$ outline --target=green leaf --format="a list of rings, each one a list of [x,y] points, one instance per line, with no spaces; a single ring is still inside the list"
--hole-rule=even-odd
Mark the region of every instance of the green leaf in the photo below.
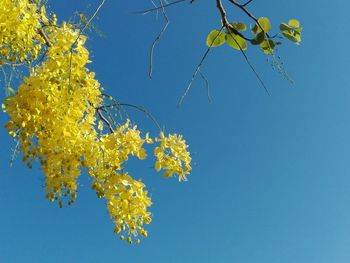
[[[254,45],[259,45],[265,40],[266,36],[267,35],[263,32],[261,32],[257,34],[253,40],[251,40],[251,44]]]
[[[291,30],[292,28],[288,25],[284,23],[281,23],[280,26],[280,30],[282,31]]]
[[[258,21],[252,29],[253,30],[251,30],[253,34],[257,34],[263,31],[266,33],[270,32],[271,26],[269,19],[265,17],[260,17],[258,20]]]
[[[301,42],[301,37],[299,33],[295,33],[295,31],[289,32],[291,31],[286,31],[282,32],[285,37],[291,41],[296,44],[300,44],[298,43]]]
[[[226,37],[226,41],[229,46],[235,49],[239,50],[243,50],[243,51],[247,49],[247,45],[245,40],[241,37],[232,33],[233,34],[227,34]]]
[[[302,29],[300,26],[299,28],[295,28],[294,31],[300,34],[301,34]]]
[[[289,19],[288,25],[295,28],[300,28],[300,22],[299,21],[295,19],[291,19],[290,21]]]
[[[291,41],[296,44],[299,44],[301,41],[301,34],[302,28],[300,27],[300,23],[299,21],[295,19],[291,19],[290,21],[289,19],[288,25],[284,23],[281,23],[280,25],[280,29],[282,32],[283,36],[290,40]]]
[[[235,29],[240,32],[246,31],[247,30],[247,26],[243,23],[239,22],[234,22],[230,23],[234,29]]]
[[[261,50],[266,54],[270,55],[273,54],[274,49],[276,45],[277,44],[273,41],[271,40],[267,40],[267,39],[263,41],[260,45]]]
[[[216,47],[220,46],[225,43],[225,39],[226,33],[223,32],[218,30],[214,30],[210,32],[207,37],[206,43],[208,47]]]
[[[265,17],[262,17],[258,19],[258,21],[260,25],[266,34],[267,33],[270,31],[271,27],[271,25],[269,19]]]
[[[261,33],[261,30],[257,24],[255,24],[253,28],[252,27],[251,32],[255,35],[259,33],[260,31]]]

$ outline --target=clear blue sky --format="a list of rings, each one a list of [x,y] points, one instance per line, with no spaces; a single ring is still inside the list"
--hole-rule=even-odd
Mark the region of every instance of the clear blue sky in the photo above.
[[[279,52],[285,67],[296,83],[291,85],[272,69],[265,56],[253,49],[248,50],[249,56],[272,93],[269,98],[260,86],[239,52],[224,47],[213,50],[202,68],[210,82],[213,104],[208,103],[202,81],[198,78],[182,107],[178,109],[176,105],[205,49],[205,37],[210,30],[220,27],[219,18],[214,1],[198,0],[192,5],[186,3],[168,10],[171,21],[169,29],[156,50],[154,80],[149,80],[147,76],[150,45],[164,22],[154,15],[134,16],[128,12],[151,7],[150,1],[110,1],[106,3],[95,23],[103,32],[105,37],[91,36],[89,43],[93,62],[91,68],[108,92],[121,101],[143,106],[153,113],[168,131],[183,133],[189,144],[193,158],[193,170],[188,182],[179,184],[176,179],[164,179],[152,169],[152,163],[131,161],[128,165],[130,173],[146,182],[154,203],[151,209],[154,215],[152,224],[148,227],[149,237],[136,247],[120,241],[112,232],[113,224],[110,220],[103,200],[97,199],[86,178],[82,178],[77,202],[74,206],[61,209],[44,198],[43,176],[38,166],[29,171],[18,157],[13,167],[9,165],[11,149],[15,145],[4,129],[0,129],[1,142],[0,157],[0,263],[35,262],[111,262],[224,263],[229,262],[252,263],[346,263],[350,262],[350,106],[348,13],[350,5],[347,1],[254,1],[249,8],[258,16],[268,16],[277,30],[279,22],[298,17],[304,28],[303,42],[299,47],[286,43]],[[68,19],[75,10],[88,10],[90,14],[99,1],[61,1],[50,1],[51,9],[58,13],[59,18]],[[133,119],[139,122],[140,129],[157,132],[150,122],[137,112],[132,112]],[[232,21],[243,17],[237,9],[231,12]],[[7,121],[7,115],[0,114],[1,126]]]

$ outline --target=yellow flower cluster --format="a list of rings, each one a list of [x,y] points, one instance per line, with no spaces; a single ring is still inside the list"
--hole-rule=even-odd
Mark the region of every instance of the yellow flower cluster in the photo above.
[[[103,197],[107,200],[107,207],[110,215],[115,224],[115,228],[114,233],[122,235],[119,237],[123,240],[126,235],[128,243],[132,243],[135,238],[136,243],[140,243],[139,234],[145,237],[147,236],[147,232],[143,227],[144,224],[149,224],[151,221],[151,213],[147,211],[148,207],[152,204],[151,200],[147,195],[147,191],[144,189],[145,185],[140,181],[136,181],[127,174],[119,174],[113,170],[108,174],[104,171],[96,169],[98,170],[90,170],[89,174],[95,178],[92,187],[100,198]]]
[[[184,140],[181,135],[174,134],[167,137],[161,131],[160,137],[155,139],[161,144],[153,150],[157,160],[155,164],[155,168],[158,172],[162,169],[166,170],[163,176],[170,177],[174,174],[177,174],[179,181],[186,181],[188,175],[192,169],[190,165],[191,159],[189,152],[187,150],[188,146]]]
[[[31,60],[37,58],[41,48],[41,43],[44,43],[44,40],[37,31],[40,26],[40,21],[46,19],[45,8],[38,9],[36,4],[21,0],[2,0],[0,6],[0,51],[1,49],[0,58],[0,65],[5,62],[11,63],[22,62],[27,59]]]
[[[151,144],[155,141],[150,138],[148,132],[143,138],[140,131],[127,120],[123,125],[113,121],[109,123],[101,114],[104,110],[100,84],[95,78],[95,74],[86,67],[89,62],[89,53],[85,46],[86,36],[72,25],[65,22],[58,26],[53,15],[50,26],[40,28],[45,36],[46,41],[37,42],[42,46],[37,50],[46,49],[45,59],[37,64],[19,87],[16,93],[5,100],[3,106],[10,118],[6,126],[10,135],[19,139],[24,160],[30,168],[33,161],[39,161],[45,176],[47,197],[52,201],[58,201],[61,208],[66,197],[70,205],[77,198],[78,179],[85,168],[92,179],[92,186],[98,197],[106,199],[108,211],[115,225],[115,232],[130,243],[140,243],[140,236],[146,237],[147,233],[143,226],[151,222],[151,214],[148,210],[152,203],[143,183],[134,179],[124,171],[125,163],[131,155],[143,161],[147,155],[143,144]],[[22,60],[35,57],[34,47],[37,40],[40,23],[46,23],[48,18],[42,16],[34,4],[19,0],[3,0],[0,9],[0,54],[6,59]],[[156,168],[166,170],[165,176],[179,175],[179,180],[185,180],[191,169],[190,163],[191,159],[185,142],[180,135],[165,136],[161,131],[160,137],[154,140],[160,144],[154,150],[157,159]],[[105,125],[109,126],[111,134],[104,134]],[[9,25],[7,19],[11,21],[11,30],[5,27]],[[18,29],[12,37],[14,26]],[[24,36],[23,41],[18,40]],[[19,15],[23,11],[25,15]]]
[[[147,191],[143,189],[146,187],[141,181],[136,181],[124,172],[118,173],[123,170],[123,164],[128,160],[129,156],[135,156],[142,160],[146,158],[146,152],[142,145],[148,140],[141,138],[140,133],[136,126],[131,126],[128,119],[127,122],[116,129],[113,133],[102,135],[96,145],[96,147],[86,159],[85,166],[89,167],[89,174],[93,179],[92,187],[99,198],[105,198],[107,201],[107,207],[110,215],[115,224],[115,234],[121,234],[121,240],[127,236],[126,240],[131,244],[135,238],[136,243],[141,242],[137,235],[147,236],[147,232],[142,226],[151,222],[151,214],[147,210],[151,204],[151,200],[147,195]]]
[[[142,147],[145,141],[145,140],[141,138],[140,133],[136,126],[130,128],[130,120],[126,120],[128,121],[123,125],[122,125],[111,134],[104,135],[100,138],[101,144],[101,151],[104,155],[104,162],[109,164],[115,170],[121,170],[124,162],[128,160],[129,155],[135,156],[142,160],[146,159],[146,150]]]
[[[83,45],[85,41],[79,40],[73,50],[72,56],[68,51],[77,38],[78,32],[69,28],[65,24],[61,27],[56,29],[49,34],[53,46],[48,48],[48,56],[42,65],[36,67],[29,77],[25,79],[23,84],[19,87],[16,95],[5,100],[5,108],[11,119],[6,126],[12,135],[19,135],[25,160],[29,162],[39,159],[46,177],[47,196],[52,200],[57,200],[63,195],[69,194],[74,198],[77,187],[76,180],[80,173],[81,159],[85,152],[93,149],[96,139],[96,133],[94,128],[95,118],[95,106],[101,102],[99,84],[94,78],[94,74],[88,70],[85,66],[88,61],[88,52]]]

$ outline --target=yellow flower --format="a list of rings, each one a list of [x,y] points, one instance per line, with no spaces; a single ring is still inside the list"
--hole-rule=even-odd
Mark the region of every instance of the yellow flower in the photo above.
[[[176,134],[165,136],[163,132],[161,132],[159,137],[155,139],[160,144],[154,149],[154,153],[156,157],[155,170],[159,171],[163,169],[165,170],[164,177],[170,177],[174,174],[178,174],[179,181],[186,181],[188,175],[192,169],[190,165],[191,161],[190,153],[187,151],[188,146],[182,136]]]
[[[32,60],[36,59],[41,49],[41,44],[42,38],[37,30],[41,25],[39,20],[47,18],[44,8],[40,12],[35,4],[28,1],[22,0],[15,1],[11,0],[2,0],[0,7],[0,54],[5,61],[9,63],[13,62],[14,63],[22,62],[26,60]]]

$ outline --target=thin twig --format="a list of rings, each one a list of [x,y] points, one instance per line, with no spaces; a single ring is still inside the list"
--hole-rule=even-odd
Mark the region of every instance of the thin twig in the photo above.
[[[178,103],[178,107],[180,107],[182,105],[183,101],[187,95],[192,86],[194,80],[196,76],[200,70],[200,69],[202,65],[209,53],[211,49],[211,47],[208,47],[208,48],[204,54],[201,60],[197,66],[196,67],[194,73],[193,73],[190,81],[185,91],[180,99]]]
[[[131,14],[141,15],[145,15],[151,12],[157,11],[163,9],[161,8],[166,8],[170,6],[178,4],[189,0],[178,0],[164,5],[162,6],[157,6],[153,8],[141,11],[131,12]]]
[[[38,29],[38,32],[40,36],[44,39],[45,43],[48,47],[52,47],[53,46],[45,32],[44,32],[42,28]]]
[[[235,28],[230,24],[227,18],[226,11],[222,3],[222,0],[216,0],[217,6],[218,9],[221,15],[222,25],[230,31],[228,32],[231,32],[235,34],[248,41],[252,41],[252,39],[248,38],[241,33]]]
[[[39,35],[44,39],[45,43],[49,48],[50,46],[51,48],[52,44],[46,34],[41,27],[40,29],[39,27],[38,31]],[[29,0],[29,3],[32,4],[36,5],[36,4],[33,0]]]
[[[202,65],[207,57],[211,49],[213,44],[218,37],[221,33],[224,27],[223,26],[213,40],[211,44],[207,49],[200,61],[197,65],[189,83],[185,91],[180,99],[178,103],[178,107],[180,107],[182,105],[183,101],[187,95],[192,86],[194,80],[196,76],[200,71],[200,69]]]
[[[92,21],[96,16],[104,4],[105,4],[106,0],[102,0],[98,7],[96,9],[94,13],[93,14],[85,24],[81,30],[79,32],[78,36],[72,45],[73,48],[77,42],[78,42],[80,37],[88,26],[90,25]]]
[[[293,80],[289,77],[287,73],[284,69],[283,67],[276,58],[272,48],[270,44],[269,39],[276,37],[277,35],[270,37],[269,35],[264,29],[257,18],[246,8],[247,5],[253,1],[254,0],[251,0],[247,2],[244,4],[240,4],[235,0],[228,0],[229,2],[233,4],[244,12],[247,16],[251,18],[265,35],[268,38],[267,43],[269,47],[272,52],[271,55],[275,65],[276,65],[279,72],[291,83],[293,83]],[[259,77],[259,80],[262,84],[262,82]],[[257,76],[259,75],[257,74],[256,74]]]
[[[159,0],[160,4],[162,8],[161,8],[163,16],[166,22],[163,28],[159,33],[155,39],[151,47],[150,53],[150,57],[149,74],[149,78],[152,78],[153,70],[153,64],[154,50],[156,46],[159,42],[161,38],[167,29],[170,23],[169,18],[168,18],[163,4],[163,0]]]
[[[120,103],[119,105],[123,107],[123,106],[127,107],[131,107],[136,109],[142,112],[154,122],[157,127],[160,131],[162,130],[161,127],[158,122],[152,114],[147,111],[147,110],[142,107],[126,103]]]
[[[253,0],[250,0],[245,3],[241,5],[244,7],[250,4]]]
[[[104,4],[105,4],[106,0],[102,0],[101,2],[93,14],[88,20],[85,24],[82,29],[80,29],[77,37],[71,46],[70,51],[70,62],[69,78],[68,82],[69,82],[68,86],[70,89],[71,85],[72,65],[73,49],[79,40],[81,36],[85,30],[96,16]]]
[[[160,131],[162,130],[161,127],[158,122],[152,114],[144,108],[140,106],[135,105],[127,103],[120,103],[116,102],[116,103],[108,105],[103,105],[98,107],[98,109],[102,109],[116,107],[130,107],[138,110],[143,113],[152,120],[157,127]]]
[[[111,124],[102,113],[101,110],[101,108],[96,108],[96,110],[98,114],[102,121],[104,121],[107,125],[108,126],[111,133],[114,133],[114,130]]]
[[[20,141],[21,140],[17,139],[15,147],[13,150],[13,152],[11,156],[10,163],[10,167],[12,167],[15,160],[19,151]]]
[[[249,1],[245,4],[239,4],[237,1],[233,0],[228,0],[228,1],[236,6],[244,12],[247,16],[251,18],[266,35],[269,39],[269,37],[268,33],[264,30],[259,21],[246,7],[247,3],[249,4],[251,1],[249,3]]]
[[[222,0],[216,0],[217,4],[217,8],[218,8],[221,15],[222,23],[223,25],[227,30],[229,34],[228,34],[235,42],[238,46],[247,63],[259,81],[260,83],[270,97],[270,94],[265,84],[258,73],[257,72],[252,64],[246,54],[237,41],[231,34],[232,33],[236,35],[238,35],[246,40],[250,41],[252,40],[245,37],[241,34],[229,23],[227,18],[225,9],[222,3]],[[238,3],[234,0],[229,0],[229,3],[230,2],[241,9],[258,24],[262,31],[264,32],[263,28],[261,26],[256,18],[242,5]],[[247,2],[246,5],[247,3],[249,4],[251,2]]]
[[[243,5],[245,4],[239,4],[237,1],[233,0],[227,0],[236,6],[240,9],[245,13],[247,13],[245,14],[256,22],[258,22],[258,20],[251,12],[247,10],[246,5],[247,4]]]
[[[250,0],[248,1],[243,4],[242,5],[242,6],[246,6],[250,4],[250,3],[254,1],[252,0]]]
[[[114,102],[115,103],[111,105],[110,104],[107,108],[106,105],[102,106],[99,107],[102,109],[117,107],[118,109],[119,116],[122,121],[123,119],[122,112],[121,112],[122,110],[124,115],[125,113],[126,118],[129,119],[130,119],[128,114],[126,110],[122,107],[121,108],[118,101],[117,101],[111,96],[107,94],[103,93],[101,93],[101,95],[108,98]]]
[[[258,77],[257,78],[262,86],[265,90],[266,92],[269,96],[271,95],[268,89],[258,73],[250,61],[248,57],[236,39],[230,34],[229,35],[235,42],[238,46],[244,58],[256,77]]]
[[[8,89],[9,85],[7,79],[7,75],[5,70],[4,67],[1,67],[1,69],[2,71],[5,84],[5,87],[4,88],[6,96],[10,95],[7,93],[9,93]]]
[[[205,83],[206,91],[207,91],[207,95],[209,103],[213,102],[212,101],[212,99],[210,93],[209,81],[207,79],[200,69],[198,70],[200,71],[198,71],[201,77]]]

